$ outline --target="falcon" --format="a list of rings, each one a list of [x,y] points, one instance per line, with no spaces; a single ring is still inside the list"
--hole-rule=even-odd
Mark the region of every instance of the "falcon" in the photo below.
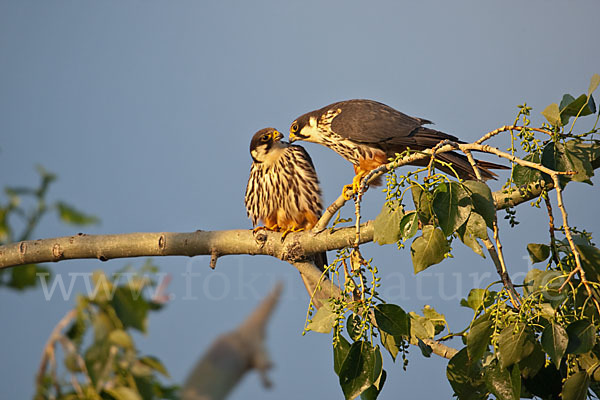
[[[332,149],[354,165],[355,175],[352,185],[345,187],[344,194],[347,199],[351,198],[350,187],[355,194],[363,177],[372,170],[388,162],[388,158],[394,158],[396,153],[401,153],[409,148],[417,151],[432,148],[444,139],[463,144],[457,137],[423,126],[433,123],[425,119],[412,117],[379,102],[363,99],[356,99],[333,103],[320,109],[306,113],[295,120],[290,126],[290,142],[301,140],[322,144]],[[438,153],[435,158],[451,164],[453,168],[461,179],[476,179],[476,175],[466,156],[454,152]],[[496,176],[490,169],[504,169],[508,167],[484,161],[477,161],[481,176],[485,181]],[[441,171],[452,174],[451,168],[440,166]],[[418,160],[414,165],[427,165],[428,160]],[[380,179],[371,184],[376,185],[381,184]]]
[[[258,224],[262,223],[267,230],[283,232],[282,241],[288,233],[312,229],[320,217],[323,209],[319,181],[312,161],[309,155],[303,147],[281,141],[283,135],[274,128],[264,128],[255,133],[250,144],[250,153],[253,161],[245,195],[245,203],[248,216],[251,220],[255,230],[262,229]],[[315,255],[315,264],[323,271],[327,262],[325,252]],[[308,291],[312,295],[312,290],[303,276]]]

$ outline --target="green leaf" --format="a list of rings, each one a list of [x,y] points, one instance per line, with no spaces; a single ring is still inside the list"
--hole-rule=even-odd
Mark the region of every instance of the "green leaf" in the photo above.
[[[548,181],[552,181],[550,177],[542,173],[536,169],[523,166],[516,164],[513,169],[512,179],[517,186],[522,187],[534,182],[540,181],[543,178]],[[533,153],[535,154],[530,154],[524,157],[523,160],[528,161],[539,164],[541,163],[541,156],[537,153]]]
[[[337,318],[337,314],[333,312],[331,304],[328,301],[319,308],[309,324],[306,328],[315,332],[324,333],[330,333]]]
[[[417,344],[423,356],[429,358],[433,352],[433,350],[430,346],[425,343],[421,339],[417,337]]]
[[[427,191],[424,191],[421,187],[417,185],[412,185],[411,190],[414,204],[420,220],[424,224],[430,224],[432,219],[433,213],[432,203],[433,197],[431,193]]]
[[[532,263],[537,263],[545,261],[549,257],[550,253],[550,247],[545,244],[541,244],[531,243],[527,245],[527,250],[531,259]]]
[[[546,360],[546,355],[542,349],[541,345],[536,341],[534,344],[534,349],[531,354],[523,359],[518,363],[522,377],[525,378],[530,378],[535,376],[545,364]]]
[[[498,338],[498,356],[501,368],[506,368],[522,360],[531,354],[534,349],[534,344],[531,340],[530,335],[526,330],[524,324],[511,324],[502,330]]]
[[[343,363],[347,357],[351,346],[349,342],[341,335],[339,335],[339,340],[336,344],[333,349],[334,361],[334,370],[337,375],[339,375],[339,372]]]
[[[480,366],[481,365],[468,359],[466,346],[456,354],[448,363],[446,374],[449,382],[458,398],[460,399],[478,400],[488,399],[487,391]]]
[[[10,270],[10,279],[7,284],[8,287],[18,290],[22,290],[36,286],[40,279],[48,280],[50,274],[50,270],[37,264],[26,264]]]
[[[571,323],[567,326],[566,330],[568,337],[568,345],[565,351],[569,354],[583,354],[591,351],[595,343],[595,326],[588,320],[584,318]]]
[[[560,111],[561,122],[563,126],[567,124],[570,118],[578,115],[582,116],[586,116],[592,114],[596,112],[595,104],[591,95],[589,96],[585,94],[580,95],[576,100],[570,94],[565,94],[561,102]]]
[[[461,184],[457,182],[441,183],[434,191],[433,204],[433,210],[445,235],[447,236],[454,232],[467,221],[472,209],[472,203],[469,194]]]
[[[586,371],[582,370],[583,371],[579,371],[571,376],[565,381],[562,392],[562,400],[585,400],[587,397],[587,393],[590,383],[590,377]]]
[[[544,399],[558,399],[562,388],[562,377],[560,373],[552,363],[540,369],[538,373],[525,381],[525,385],[529,391],[533,394]]]
[[[91,225],[99,223],[99,219],[96,217],[91,215],[87,215],[77,210],[73,207],[63,202],[57,202],[56,205],[60,218],[64,223],[72,225],[81,226]]]
[[[158,358],[151,356],[145,356],[140,358],[139,357],[139,361],[145,365],[158,372],[169,379],[170,375],[167,370],[163,364]]]
[[[471,193],[471,200],[475,211],[483,217],[487,226],[491,229],[493,229],[493,224],[496,219],[496,209],[492,193],[488,185],[482,182],[470,180],[463,182],[462,184],[467,187]]]
[[[480,244],[477,239],[487,239],[487,235],[486,224],[482,216],[476,212],[472,212],[469,217],[466,223],[461,226],[457,231],[458,237],[465,245],[469,247],[477,254],[484,258],[485,258],[482,246]]]
[[[435,330],[435,335],[439,334],[444,330],[447,325],[447,323],[444,315],[439,313],[429,305],[426,305],[423,309],[423,313],[426,318],[429,319],[434,326]]]
[[[560,178],[563,186],[569,181],[585,182],[591,184],[589,178],[594,175],[594,169],[592,163],[596,156],[597,149],[590,144],[581,142],[580,140],[575,139],[566,142],[565,144],[558,142],[550,142],[544,148],[542,155],[542,164],[551,169],[562,172],[576,172],[572,175],[561,175]]]
[[[347,356],[340,369],[339,376],[339,381],[346,399],[353,399],[358,396],[364,391],[374,384],[373,378],[376,360],[375,349],[368,343],[364,341],[357,341],[352,344]]]
[[[353,341],[355,341],[359,339],[361,334],[360,329],[360,323],[361,319],[358,315],[354,314],[350,314],[347,319],[346,326],[348,334]]]
[[[496,295],[496,291],[486,291],[485,289],[475,288],[470,290],[466,300],[462,299],[460,302],[461,306],[470,308],[476,311],[483,306],[487,307],[492,304]]]
[[[373,225],[374,231],[373,240],[380,245],[391,244],[396,242],[401,239],[400,221],[401,221],[404,214],[402,207],[398,206],[395,210],[391,210],[385,203],[380,213],[375,220]]]
[[[408,213],[403,216],[400,222],[400,236],[405,240],[412,238],[417,233],[418,229],[418,221],[419,221],[417,212],[412,212]]]
[[[397,341],[401,340],[400,336],[397,340],[394,336],[393,336],[384,332],[385,331],[380,331],[380,338],[381,342],[384,347],[389,353],[394,362],[399,351],[399,347]]]
[[[408,337],[411,331],[410,324],[410,319],[406,312],[401,307],[394,304],[380,304],[374,307],[374,313],[377,325],[380,330],[394,337]]]
[[[600,377],[600,360],[599,356],[592,351],[588,353],[581,355],[577,357],[577,362],[581,370],[586,370],[590,376],[592,380],[598,382]]]
[[[128,387],[123,386],[110,389],[105,389],[103,390],[116,400],[142,400],[142,398],[138,392]]]
[[[600,75],[596,73],[591,77],[590,82],[590,83],[587,94],[588,94],[589,97],[596,89],[599,86],[600,82]]]
[[[441,229],[435,228],[431,225],[425,225],[422,230],[422,235],[414,240],[411,246],[411,256],[413,264],[414,272],[417,273],[431,266],[440,262],[445,258],[445,254],[449,252],[450,249],[445,236]]]
[[[560,288],[566,279],[564,275],[557,271],[543,271],[533,268],[526,275],[524,282],[524,290],[526,294],[531,294],[540,291],[545,299],[549,301],[554,307],[558,306],[567,297],[567,290],[559,291]]]
[[[482,358],[484,353],[487,351],[490,343],[493,330],[493,326],[492,321],[488,320],[486,315],[485,318],[480,322],[473,325],[467,335],[467,347],[468,355],[470,360],[478,360]]]
[[[527,273],[523,281],[524,289],[524,293],[528,296],[532,294],[540,288],[536,285],[536,281],[539,276],[543,271],[536,268],[531,268]]]
[[[135,347],[132,339],[130,335],[123,330],[117,329],[110,332],[108,338],[109,342],[114,344],[123,348],[131,349]]]
[[[511,372],[507,368],[502,368],[499,362],[495,361],[485,368],[484,373],[486,385],[492,394],[499,400],[516,400],[520,399],[520,375],[518,378],[518,384],[512,380]],[[520,368],[516,365],[512,368],[518,372]]]
[[[361,394],[361,400],[376,400],[380,393],[386,380],[387,374],[385,370],[382,370],[379,380]]]
[[[588,280],[598,281],[600,276],[600,250],[592,245],[584,244],[577,244],[576,247],[580,254],[580,259],[585,273]]]
[[[147,316],[149,308],[148,302],[142,297],[140,293],[136,293],[126,287],[119,287],[115,290],[115,294],[110,303],[114,308],[119,318],[122,321],[124,329],[130,327],[146,333],[147,321]]]
[[[434,326],[428,318],[419,315],[414,312],[410,312],[410,325],[411,337],[415,338],[424,339],[430,339],[434,337],[435,331]]]
[[[548,121],[552,126],[560,126],[560,112],[559,107],[556,103],[552,103],[544,109],[541,113]]]
[[[83,313],[83,307],[79,304],[78,304],[77,311],[77,315],[70,328],[67,330],[66,335],[76,346],[80,345],[87,330],[87,325],[86,320]],[[78,299],[78,303],[83,302]]]
[[[375,358],[373,366],[372,374],[371,379],[373,383],[370,387],[361,394],[361,399],[365,400],[377,398],[383,386],[383,382],[385,381],[385,376],[381,377],[384,372],[382,368],[382,360],[381,351],[377,345],[374,350],[374,354]]]
[[[566,351],[569,340],[567,332],[562,326],[551,322],[543,331],[541,339],[542,348],[550,357],[557,369],[559,368],[562,359]]]
[[[79,356],[75,351],[67,353],[64,357],[64,364],[66,368],[69,372],[76,373],[80,373],[84,372],[79,361]]]

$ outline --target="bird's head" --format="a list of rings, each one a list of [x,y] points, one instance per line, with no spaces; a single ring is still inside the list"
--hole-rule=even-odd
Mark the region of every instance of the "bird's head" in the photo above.
[[[261,163],[267,160],[278,153],[278,150],[285,147],[281,140],[283,136],[280,132],[273,128],[264,128],[255,133],[250,144],[250,153],[254,162]]]
[[[291,142],[299,140],[303,140],[316,143],[320,143],[320,133],[317,128],[317,117],[311,113],[303,115],[297,119],[291,124],[290,129],[290,133],[289,137]]]

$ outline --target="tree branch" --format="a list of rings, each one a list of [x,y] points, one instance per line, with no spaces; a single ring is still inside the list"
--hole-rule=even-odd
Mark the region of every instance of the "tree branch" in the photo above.
[[[249,317],[233,331],[218,337],[202,358],[196,365],[186,380],[182,392],[182,398],[186,400],[213,400],[224,399],[237,384],[246,372],[256,368],[259,373],[265,387],[270,387],[271,383],[266,374],[267,370],[271,367],[271,362],[264,345],[266,324],[279,300],[283,285],[279,283],[268,297],[263,300]]]
[[[354,227],[325,231],[315,235],[311,232],[290,233],[282,244],[280,233],[262,231],[255,235],[251,230],[202,231],[187,233],[170,233],[166,232],[148,233],[134,233],[103,235],[81,235],[25,241],[0,246],[0,269],[4,268],[33,263],[54,262],[71,259],[87,259],[94,258],[103,261],[118,258],[161,256],[185,256],[212,255],[216,251],[220,257],[227,255],[241,254],[274,256],[285,261],[296,261],[304,259],[305,255],[351,246],[354,242]],[[368,222],[363,225],[360,239],[361,243],[372,242],[373,234],[372,223]]]

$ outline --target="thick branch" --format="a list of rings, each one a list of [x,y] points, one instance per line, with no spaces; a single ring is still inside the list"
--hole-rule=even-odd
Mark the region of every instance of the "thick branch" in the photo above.
[[[135,233],[104,235],[83,235],[26,241],[0,246],[0,269],[19,265],[77,259],[95,258],[104,261],[116,258],[160,256],[183,256],[212,255],[215,251],[221,256],[238,254],[261,255],[270,255],[286,261],[301,261],[306,255],[351,246],[354,241],[354,228],[344,228],[332,231],[325,231],[315,235],[311,232],[290,233],[282,244],[280,233],[260,231],[255,236],[251,230],[201,231],[189,233]],[[372,241],[373,235],[372,223],[365,223],[361,235],[361,243]]]

